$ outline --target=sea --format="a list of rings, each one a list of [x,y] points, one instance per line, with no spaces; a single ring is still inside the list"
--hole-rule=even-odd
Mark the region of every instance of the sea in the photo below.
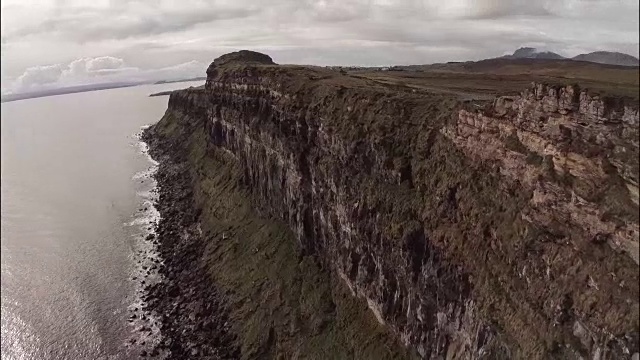
[[[53,96],[2,103],[0,120],[1,126],[1,356],[2,360],[49,359],[137,359],[138,329],[142,324],[130,321],[131,313],[141,307],[141,284],[144,262],[155,256],[153,245],[145,240],[160,216],[152,206],[156,191],[152,174],[158,165],[146,153],[146,148],[138,136],[143,128],[158,121],[166,110],[168,96],[148,97],[150,93],[202,85],[200,81],[122,88]]]

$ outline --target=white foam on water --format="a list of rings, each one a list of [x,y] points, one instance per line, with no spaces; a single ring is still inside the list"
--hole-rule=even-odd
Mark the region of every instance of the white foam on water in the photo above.
[[[164,265],[157,247],[154,242],[156,236],[155,230],[161,218],[160,214],[155,205],[158,198],[157,183],[154,176],[158,169],[159,163],[150,157],[148,145],[141,140],[141,132],[134,136],[138,139],[137,146],[141,153],[146,156],[151,165],[147,170],[137,173],[132,177],[133,181],[141,180],[143,189],[135,194],[141,199],[140,210],[134,215],[133,219],[124,225],[139,228],[135,236],[136,240],[134,259],[136,266],[133,276],[136,283],[136,294],[134,302],[129,307],[130,313],[136,317],[130,323],[135,330],[134,339],[139,347],[144,340],[144,348],[150,349],[153,345],[158,344],[161,340],[159,324],[160,324],[160,316],[154,312],[142,309],[147,305],[143,299],[146,293],[144,288],[162,281],[162,277],[158,270]],[[143,328],[150,329],[150,333],[141,331]],[[152,235],[151,239],[147,238]]]
[[[132,178],[134,180],[142,180],[151,178],[155,173],[157,170],[157,165],[154,165],[144,171],[141,171],[135,174]]]
[[[139,141],[136,142],[136,146],[138,146],[140,150],[140,152],[144,154],[151,163],[155,166],[159,165],[159,163],[150,156],[148,144],[144,143],[146,142],[141,141],[142,132],[146,129],[152,125],[146,125],[141,127],[141,131],[133,136]]]
[[[154,187],[152,189],[141,191],[136,192],[136,195],[144,199],[143,203],[144,202],[152,202],[156,200],[157,194],[157,190],[156,192]],[[151,185],[155,186],[158,184],[153,184]]]
[[[147,228],[151,226],[155,227],[159,222],[161,217],[159,211],[155,207],[155,202],[157,199],[157,193],[154,189],[138,192],[135,194],[142,199],[140,206],[141,210],[137,212],[132,220],[123,224],[126,226],[145,226],[146,233],[145,236],[151,233]]]

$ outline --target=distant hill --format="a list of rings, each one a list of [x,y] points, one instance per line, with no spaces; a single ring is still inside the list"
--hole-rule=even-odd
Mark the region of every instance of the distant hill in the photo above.
[[[160,84],[175,83],[179,82],[198,81],[205,80],[208,78],[204,77],[195,77],[193,78],[184,79],[174,80],[161,80],[154,83],[155,84]]]
[[[625,66],[639,66],[640,62],[639,59],[629,55],[617,52],[598,51],[586,54],[581,54],[572,58],[566,58],[554,52],[539,52],[537,49],[529,47],[523,47],[518,49],[511,55],[506,55],[500,58],[513,59],[535,59],[558,60],[567,60],[584,61],[603,64]]]
[[[2,95],[0,99],[1,102],[7,102],[33,98],[82,92],[103,90],[115,88],[127,87],[140,85],[150,83],[149,81],[139,82],[124,82],[104,83],[84,85],[73,86],[53,89],[43,90],[21,93]],[[155,84],[163,84],[183,82],[206,80],[206,77],[197,77],[193,78],[176,80],[163,80],[155,82]]]
[[[640,60],[633,56],[626,54],[618,52],[597,51],[586,54],[581,54],[572,58],[572,60],[581,61],[585,61],[604,64],[608,64],[626,66],[640,66]]]
[[[43,90],[24,93],[2,95],[1,102],[7,102],[20,100],[34,98],[82,92],[103,90],[115,88],[127,87],[141,85],[140,81],[135,83],[108,83],[96,84],[73,86],[47,90]]]
[[[175,90],[171,90],[167,91],[164,91],[156,93],[153,93],[148,96],[150,97],[163,96],[167,96],[172,94]]]

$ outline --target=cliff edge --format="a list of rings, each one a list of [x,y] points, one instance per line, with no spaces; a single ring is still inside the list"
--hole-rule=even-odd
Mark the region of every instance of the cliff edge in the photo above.
[[[559,86],[537,82],[517,93],[482,102],[425,87],[398,86],[366,77],[313,67],[275,65],[267,54],[240,52],[218,57],[207,70],[206,87],[172,92],[164,119],[147,131],[151,147],[185,166],[203,247],[194,261],[224,293],[233,341],[241,358],[444,358],[448,359],[549,358],[631,359],[639,351],[638,182],[638,104],[571,85]]]

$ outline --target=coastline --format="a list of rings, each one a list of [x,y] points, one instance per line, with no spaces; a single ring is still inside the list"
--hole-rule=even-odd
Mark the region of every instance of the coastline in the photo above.
[[[135,294],[134,301],[128,307],[129,316],[128,320],[132,333],[126,344],[129,349],[135,353],[152,354],[153,350],[162,340],[160,329],[160,316],[148,306],[147,301],[148,287],[161,282],[163,278],[158,270],[164,265],[158,249],[158,241],[156,237],[156,230],[161,217],[156,207],[158,196],[158,185],[154,175],[158,172],[159,163],[153,159],[149,153],[148,145],[141,139],[143,131],[151,125],[141,126],[139,132],[134,135],[141,154],[145,156],[150,165],[148,169],[137,173],[133,176],[132,180],[143,185],[143,189],[136,193],[142,200],[135,219],[125,225],[136,226],[142,231],[136,235],[134,254],[135,271],[131,278],[135,285]]]
[[[200,256],[205,249],[198,219],[199,214],[193,203],[190,172],[179,154],[155,135],[153,124],[142,131],[140,139],[148,148],[148,154],[157,164],[157,170],[151,174],[156,181],[157,197],[153,205],[161,216],[155,228],[155,234],[151,233],[148,239],[155,244],[159,258],[157,266],[160,281],[144,284],[142,299],[144,303],[141,308],[146,314],[157,314],[158,338],[139,352],[142,357],[156,357],[170,359],[222,358],[226,359],[239,358],[239,348],[232,346],[234,338],[230,331],[230,324],[227,313],[224,308],[221,294],[210,280]],[[140,329],[144,334],[155,333],[148,325]]]

